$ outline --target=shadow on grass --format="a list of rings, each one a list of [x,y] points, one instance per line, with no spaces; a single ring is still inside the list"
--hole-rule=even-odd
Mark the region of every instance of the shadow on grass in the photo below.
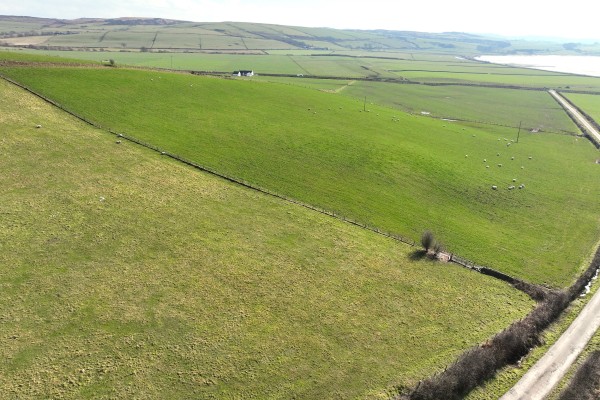
[[[413,261],[416,261],[421,260],[427,257],[428,256],[427,251],[426,251],[422,249],[418,249],[420,250],[415,250],[409,254],[409,259]]]

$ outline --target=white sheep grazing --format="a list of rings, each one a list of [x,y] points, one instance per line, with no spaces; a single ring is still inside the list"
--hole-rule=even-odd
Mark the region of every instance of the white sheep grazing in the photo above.
[[[497,190],[497,186],[495,185],[493,185],[492,188],[493,190]]]
[[[511,156],[511,160],[514,160],[515,159],[514,155],[512,158]]]
[[[490,168],[490,166],[488,165],[486,165],[486,168]]]
[[[468,158],[468,155],[465,155],[465,158]]]
[[[512,185],[507,188],[510,190],[512,190],[516,188],[514,187],[516,186]]]
[[[487,162],[487,159],[484,159],[483,161],[484,163]]]
[[[521,169],[524,169],[524,166],[521,166]]]
[[[36,127],[37,129],[42,128],[42,125],[38,125],[40,124],[36,125]]]
[[[502,167],[502,164],[498,164],[498,167]]]
[[[497,153],[497,156],[500,156],[500,153]]]
[[[512,181],[515,182],[518,180],[515,178],[514,177]]]
[[[532,160],[532,156],[529,156],[528,159],[531,160]]]

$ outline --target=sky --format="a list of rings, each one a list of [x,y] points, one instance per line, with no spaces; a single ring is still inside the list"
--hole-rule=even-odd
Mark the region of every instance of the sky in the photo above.
[[[333,28],[406,30],[428,32],[444,32],[455,31],[472,33],[493,34],[514,37],[530,36],[596,40],[600,41],[600,29],[597,24],[597,12],[600,7],[591,0],[571,0],[567,2],[555,2],[547,0],[401,0],[394,1],[374,0],[332,0],[125,0],[0,0],[0,15],[18,15],[72,19],[83,17],[113,18],[118,17],[153,17],[203,22],[235,21],[240,22],[254,22],[313,27],[329,27]]]

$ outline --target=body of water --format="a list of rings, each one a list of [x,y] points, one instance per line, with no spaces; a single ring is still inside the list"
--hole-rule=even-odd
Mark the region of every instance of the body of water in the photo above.
[[[475,59],[485,61],[493,63],[537,69],[549,71],[569,73],[593,76],[600,77],[600,56],[572,56],[550,55],[537,55],[527,56],[519,55],[517,56],[480,56]]]

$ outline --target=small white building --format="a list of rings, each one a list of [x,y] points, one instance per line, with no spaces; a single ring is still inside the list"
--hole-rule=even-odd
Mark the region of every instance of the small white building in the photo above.
[[[249,77],[254,76],[254,74],[253,70],[240,70],[238,71],[234,71],[232,75],[235,76],[244,76]]]

